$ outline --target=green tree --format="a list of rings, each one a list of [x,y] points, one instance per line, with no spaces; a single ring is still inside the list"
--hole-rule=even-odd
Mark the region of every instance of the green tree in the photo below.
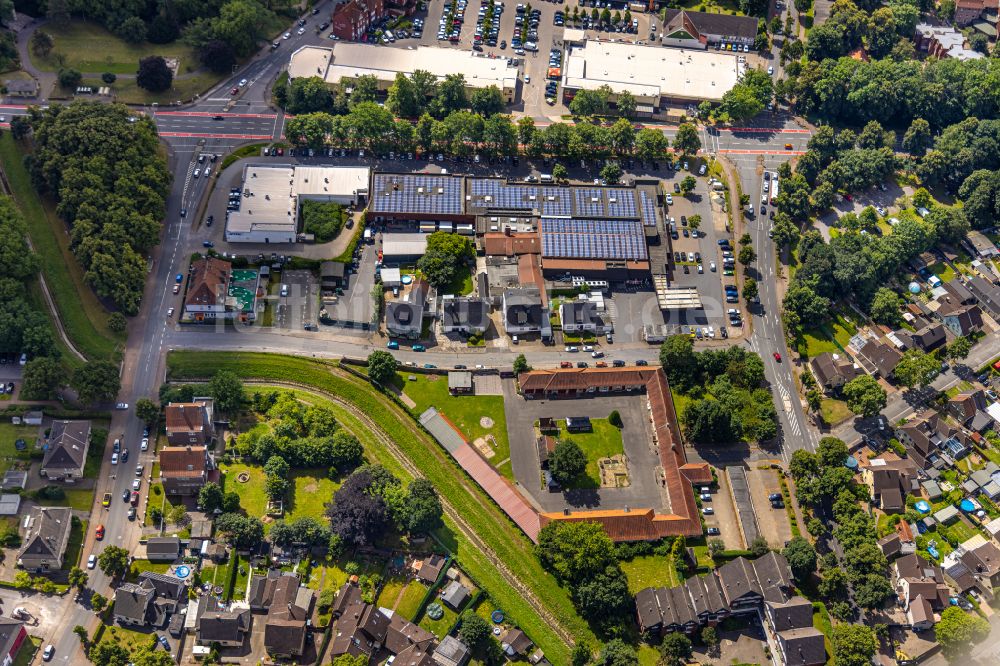
[[[490,624],[483,618],[470,609],[463,612],[460,617],[460,624],[458,630],[458,638],[470,648],[474,651],[484,644],[492,634]]]
[[[564,486],[568,485],[586,470],[587,459],[581,448],[572,439],[563,439],[558,442],[549,458],[549,469],[553,477],[559,484]]]
[[[280,500],[285,496],[291,484],[289,477],[290,466],[281,456],[275,455],[269,458],[265,464],[263,470],[265,477],[264,490],[270,500]]]
[[[108,319],[108,327],[111,331],[119,333],[124,332],[127,327],[127,321],[122,313],[116,312],[110,315]]]
[[[600,174],[602,179],[610,185],[618,184],[623,174],[621,167],[617,162],[608,162],[601,170]]]
[[[85,627],[81,625],[74,625],[73,632],[77,635],[85,649],[89,643],[89,636],[87,631]]]
[[[208,392],[214,399],[216,408],[221,412],[234,415],[242,406],[244,399],[244,392],[243,383],[236,374],[230,371],[219,370],[208,383]]]
[[[68,574],[68,583],[72,586],[82,589],[85,588],[89,577],[87,573],[78,567],[72,567]]]
[[[916,157],[922,157],[933,144],[933,134],[929,123],[924,118],[916,118],[912,122],[902,138],[902,148]]]
[[[377,350],[370,354],[367,360],[368,374],[370,379],[374,382],[384,385],[392,380],[395,376],[397,364],[395,357],[387,351]]]
[[[639,662],[637,653],[634,647],[626,643],[621,638],[616,638],[605,643],[598,657],[596,664],[598,666],[638,666]]]
[[[692,175],[687,175],[682,179],[680,183],[680,187],[682,194],[686,196],[690,194],[696,187],[697,183],[696,179]]]
[[[684,427],[685,436],[690,440],[699,443],[729,443],[739,439],[741,429],[739,420],[729,407],[715,400],[702,399],[691,402],[681,415],[681,421]]]
[[[411,534],[429,533],[442,525],[443,508],[434,486],[429,480],[422,478],[417,478],[409,484],[405,501],[406,505],[405,513],[406,519],[405,529]]]
[[[105,574],[111,577],[117,576],[125,572],[128,566],[128,562],[130,555],[129,551],[124,548],[111,545],[102,550],[98,557],[98,565]]]
[[[438,289],[449,287],[458,274],[459,270],[474,258],[474,251],[470,240],[463,236],[446,232],[436,232],[429,235],[427,239],[427,248],[424,255],[419,259],[417,265],[431,285]]]
[[[601,525],[591,522],[569,522],[553,521],[540,530],[535,551],[542,565],[562,582],[572,585],[589,579],[616,563],[615,546]]]
[[[80,84],[82,80],[82,75],[78,70],[71,68],[60,67],[57,74],[57,78],[60,86],[65,89],[71,90],[77,88]]]
[[[701,639],[703,644],[708,648],[709,652],[714,652],[720,642],[715,628],[711,626],[705,626],[701,632]]]
[[[94,644],[89,650],[88,656],[92,663],[104,666],[126,666],[130,661],[130,652],[122,645],[115,641],[105,640]]]
[[[525,355],[523,353],[518,355],[515,359],[513,363],[513,370],[515,374],[518,374],[532,370],[526,359]]]
[[[237,548],[248,548],[260,543],[264,536],[264,525],[259,519],[235,513],[224,513],[216,519],[215,527],[229,544]]]
[[[669,147],[669,140],[660,130],[651,128],[643,128],[638,131],[636,135],[636,148],[640,157],[647,160],[654,160],[662,158]]]
[[[678,128],[673,143],[673,148],[685,156],[697,154],[701,147],[701,140],[697,128],[692,123],[681,123]]]
[[[750,245],[744,245],[738,252],[738,261],[745,266],[749,266],[756,260],[757,256],[754,248]]]
[[[659,360],[672,386],[683,392],[695,385],[700,380],[697,354],[693,351],[693,342],[689,335],[675,335],[667,338],[661,345],[659,353]]]
[[[289,113],[300,115],[331,111],[334,103],[333,94],[326,82],[319,76],[296,78],[289,83],[287,88],[285,108]],[[390,100],[392,93],[392,88],[390,88]],[[397,76],[405,76],[401,74]]]
[[[135,412],[137,417],[145,424],[150,425],[154,423],[159,418],[160,408],[158,404],[146,397],[137,399],[135,406]]]
[[[894,376],[899,383],[907,388],[922,387],[928,386],[940,372],[940,364],[936,357],[916,348],[906,351],[894,370]]]
[[[503,94],[494,84],[485,88],[480,88],[473,92],[470,102],[470,107],[473,112],[482,116],[486,117],[504,112],[505,104]]]
[[[42,30],[36,30],[32,35],[30,42],[30,48],[31,52],[43,58],[48,56],[51,52],[54,46],[54,42],[50,34]]]
[[[817,554],[815,549],[808,540],[800,536],[796,536],[791,539],[782,551],[796,579],[801,583],[806,582],[816,569],[817,561]]]
[[[955,339],[947,348],[947,354],[950,359],[960,360],[966,358],[970,352],[973,344],[971,340],[967,337],[962,336]]]
[[[552,175],[555,181],[562,183],[568,181],[568,171],[564,165],[560,163],[553,164]]]
[[[99,593],[94,593],[91,597],[91,606],[95,613],[100,613],[107,607],[108,599]]]
[[[681,632],[672,632],[663,638],[659,647],[660,657],[660,663],[664,666],[683,666],[692,655],[692,644],[689,638]]]
[[[224,492],[222,487],[216,482],[207,482],[199,489],[198,500],[198,504],[204,512],[210,514],[214,513],[217,509],[222,509],[224,501]]]
[[[901,300],[894,291],[886,287],[881,287],[876,290],[872,300],[870,308],[870,312],[872,319],[879,323],[889,326],[896,326],[900,320],[900,314]]]
[[[145,22],[137,16],[131,16],[121,22],[114,32],[123,39],[131,44],[139,44],[145,41],[147,36],[147,27]]]
[[[887,395],[885,390],[871,375],[863,374],[843,385],[842,392],[851,411],[867,418],[877,416],[887,404]]]
[[[120,390],[120,380],[118,367],[110,361],[100,360],[88,362],[74,371],[72,377],[71,384],[78,394],[80,401],[86,404],[91,404],[103,401],[113,400]]]
[[[609,415],[608,422],[615,427],[621,429],[623,426],[623,422],[620,414],[618,410],[613,410]]]
[[[974,644],[980,642],[986,638],[990,631],[990,625],[986,620],[972,613],[967,613],[956,606],[950,606],[941,613],[941,620],[935,626],[936,636],[946,655],[951,659],[968,653]]]
[[[617,94],[616,105],[619,114],[623,119],[632,120],[635,116],[637,105],[635,98],[629,91],[623,90]]]
[[[162,56],[149,56],[139,60],[139,68],[136,75],[136,82],[139,87],[154,93],[168,90],[172,87],[173,73]]]
[[[744,283],[742,294],[744,299],[749,302],[758,299],[758,286],[756,281],[752,278],[746,277]]]
[[[688,224],[689,228],[693,231],[697,231],[700,227],[702,220],[701,216],[699,214],[695,214],[688,217]]]
[[[47,400],[52,398],[63,381],[65,374],[57,359],[50,357],[38,357],[28,361],[23,370],[20,398],[30,400]]]
[[[870,627],[862,624],[839,624],[834,627],[832,639],[834,658],[839,666],[868,666],[877,649],[877,643],[874,632]]]

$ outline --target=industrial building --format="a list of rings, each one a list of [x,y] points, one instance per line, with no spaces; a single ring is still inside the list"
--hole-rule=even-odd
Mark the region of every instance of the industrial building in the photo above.
[[[650,114],[668,106],[707,100],[717,102],[737,83],[743,65],[731,54],[704,50],[704,46],[687,49],[618,42],[588,40],[578,45],[570,45],[567,50],[563,75],[564,102],[569,103],[579,90],[596,90],[607,84],[615,95],[626,90],[635,97],[638,113]],[[610,101],[615,102],[614,94]]]
[[[250,164],[245,167],[243,175],[243,198],[239,209],[230,212],[227,217],[225,238],[228,243],[294,243],[297,239],[299,199],[307,199],[335,203],[347,206],[363,207],[367,204],[370,170],[364,167],[348,167],[273,165]]]
[[[380,92],[386,93],[399,72],[410,75],[416,70],[427,71],[442,80],[449,74],[459,73],[464,76],[468,93],[495,85],[499,89],[507,103],[513,103],[517,86],[518,70],[508,64],[506,59],[480,57],[476,53],[444,48],[419,46],[414,49],[385,47],[361,43],[340,42],[332,47],[305,46],[295,51],[291,57],[288,69],[289,79],[318,76],[332,85],[364,75],[375,75]]]

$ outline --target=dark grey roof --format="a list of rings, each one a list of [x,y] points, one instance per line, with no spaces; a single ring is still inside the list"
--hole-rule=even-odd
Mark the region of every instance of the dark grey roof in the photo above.
[[[122,618],[145,624],[147,617],[147,610],[156,593],[154,589],[134,583],[125,583],[117,588],[115,595],[114,614],[116,618]]]
[[[450,298],[443,299],[442,312],[442,321],[444,326],[460,326],[483,327],[488,326],[489,321],[490,307],[486,300],[481,298]]]
[[[786,666],[816,666],[827,662],[824,640],[824,635],[817,629],[809,627],[805,628],[788,630],[780,633],[780,640],[785,644]]]
[[[9,92],[26,93],[37,93],[39,86],[38,82],[33,78],[29,79],[15,79],[7,81],[5,84]]]
[[[345,273],[345,264],[341,262],[327,261],[320,264],[320,274],[322,279],[325,280],[335,278],[343,278]]]
[[[12,618],[4,617],[0,617],[0,654],[6,655],[11,653],[15,643],[19,636],[21,631],[24,626],[24,622]]]
[[[242,641],[244,634],[250,630],[251,616],[249,608],[227,610],[223,609],[216,599],[210,596],[204,596],[199,599],[197,612],[196,629],[198,640],[203,643],[207,644],[213,641]]]
[[[560,315],[563,326],[567,324],[573,324],[580,325],[590,323],[594,323],[598,325],[603,325],[604,321],[598,313],[595,304],[589,301],[575,300],[569,300],[564,302],[560,307]]]
[[[458,581],[451,581],[445,588],[442,594],[442,601],[454,609],[458,611],[467,600],[471,597],[471,593],[463,584]]]
[[[800,596],[796,596],[783,603],[779,602],[768,602],[775,631],[784,631],[792,629],[798,629],[813,626],[813,610],[812,603]]]
[[[78,468],[82,469],[85,464],[91,430],[91,421],[52,421],[48,446],[42,464],[42,469],[51,468],[57,469]]]
[[[152,537],[147,540],[146,550],[148,559],[162,559],[169,556],[173,559],[179,557],[181,550],[181,542],[179,537],[173,536],[171,537]]]
[[[437,657],[439,656],[448,663],[463,664],[468,658],[471,652],[468,646],[454,636],[447,635],[434,650],[435,661],[438,661]]]
[[[736,16],[724,14],[684,11],[686,16],[700,33],[704,35],[708,34],[739,37],[747,39],[754,39],[757,33],[757,19],[752,17]],[[680,14],[682,10],[672,9],[666,9],[666,23],[671,24],[674,18]]]
[[[71,526],[72,510],[65,507],[44,507],[36,506],[31,509],[29,524],[24,536],[22,546],[18,553],[18,559],[28,556],[38,558],[61,559]]]
[[[993,316],[1000,316],[1000,287],[993,283],[977,275],[969,278],[966,285],[977,299],[982,307]]]
[[[520,326],[541,326],[543,309],[539,290],[535,288],[524,288],[520,289],[509,289],[504,292],[504,302],[506,307],[505,320],[509,325]]]

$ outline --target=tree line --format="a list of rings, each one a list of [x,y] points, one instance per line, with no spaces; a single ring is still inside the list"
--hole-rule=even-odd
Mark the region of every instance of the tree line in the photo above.
[[[20,126],[19,134],[31,133],[33,151],[25,161],[36,189],[56,200],[58,214],[70,228],[71,248],[84,270],[86,280],[102,298],[110,299],[127,315],[137,315],[147,270],[145,253],[158,243],[161,221],[164,217],[171,178],[160,150],[154,123],[145,117],[130,123],[126,106],[74,101],[71,105],[53,105],[46,109],[31,107],[28,126]]]

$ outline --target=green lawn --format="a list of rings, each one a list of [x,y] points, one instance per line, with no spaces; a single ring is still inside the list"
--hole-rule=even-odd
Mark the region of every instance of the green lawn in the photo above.
[[[158,562],[153,562],[149,560],[141,559],[136,559],[133,562],[127,575],[127,579],[133,582],[138,580],[138,576],[142,573],[147,571],[160,574],[166,574],[170,567],[170,563]]]
[[[15,461],[30,461],[30,453],[40,433],[38,426],[14,425],[9,422],[0,422],[0,474],[4,473],[9,470]],[[23,439],[27,446],[23,451],[16,451],[15,442],[19,439]]]
[[[947,526],[939,526],[939,530],[948,536],[950,540],[958,544],[965,542],[978,534],[977,530],[960,519]]]
[[[25,220],[32,245],[40,260],[46,282],[67,335],[77,349],[88,358],[113,358],[125,337],[121,334],[112,332],[107,326],[108,312],[84,280],[84,272],[71,252],[65,224],[57,217],[53,202],[43,202],[31,184],[30,177],[23,164],[24,154],[8,132],[0,135],[0,161],[17,203]]]
[[[466,265],[462,265],[451,282],[438,291],[442,294],[452,294],[458,296],[470,294],[473,290],[472,273],[470,268]]]
[[[319,518],[324,514],[326,504],[331,500],[334,492],[340,484],[326,477],[326,470],[293,470],[291,474],[295,486],[285,505],[285,521],[307,516]],[[264,475],[262,467],[256,465],[235,464],[222,467],[226,473],[226,491],[236,491],[240,496],[241,506],[250,516],[264,517],[267,506],[267,498],[264,488]],[[241,484],[236,478],[243,472],[248,472],[251,480]]]
[[[84,512],[89,512],[93,509],[94,493],[93,489],[84,489],[68,488],[64,487],[65,499],[51,500],[40,498],[34,500],[39,504],[45,506],[68,506],[76,510]]]
[[[15,659],[11,666],[30,666],[36,653],[41,648],[42,639],[36,636],[29,634],[27,638],[21,647]]]
[[[409,579],[405,576],[395,575],[385,580],[383,587],[377,600],[377,606],[393,609],[407,619],[412,620],[420,609],[420,605],[428,590],[427,586],[415,579]]]
[[[671,587],[679,584],[677,573],[675,568],[668,557],[653,555],[636,557],[629,561],[622,561],[621,567],[628,579],[629,590],[633,595],[640,590],[649,587]]]
[[[507,478],[514,478],[510,463],[499,464],[509,460],[510,454],[503,399],[501,395],[479,395],[453,396],[448,393],[447,375],[433,375],[400,371],[398,375],[399,385],[403,387],[403,392],[417,404],[411,411],[416,417],[432,406],[447,417],[450,422],[459,429],[470,443],[479,438],[492,435],[496,443],[493,457],[488,460]],[[481,426],[483,416],[493,420],[493,425],[488,428]],[[414,376],[416,381],[408,381],[409,376]]]
[[[580,446],[587,458],[587,465],[585,473],[569,486],[575,488],[600,488],[600,477],[598,463],[599,459],[623,453],[623,444],[621,431],[609,423],[606,418],[592,418],[591,423],[593,428],[592,432],[571,433],[566,430],[565,421],[560,421],[560,439],[570,439]]]
[[[853,416],[853,412],[849,409],[846,402],[842,400],[822,398],[820,410],[822,417],[828,425],[836,425]]]
[[[209,89],[218,81],[220,77],[208,71],[200,71],[183,77],[175,78],[171,87],[168,91],[154,93],[138,87],[135,79],[119,79],[112,87],[115,101],[129,104],[142,105],[154,103],[162,105],[168,105],[178,101],[190,100]],[[94,87],[106,85],[98,78],[84,78],[81,84]]]
[[[43,30],[53,37],[54,45],[52,52],[44,58],[32,53],[31,58],[34,65],[41,70],[54,72],[61,68],[55,54],[62,54],[66,57],[65,66],[86,73],[112,72],[118,74],[136,74],[139,59],[152,55],[158,55],[180,59],[179,73],[183,74],[188,66],[198,67],[195,50],[179,41],[162,45],[146,42],[139,44],[130,44],[95,23],[74,19],[62,26],[48,23]]]
[[[928,266],[928,270],[933,274],[937,276],[944,282],[951,282],[957,275],[954,269],[948,264],[941,262]]]
[[[458,614],[438,599],[438,602],[444,611],[443,616],[438,620],[432,620],[425,612],[418,625],[434,634],[440,640],[444,638],[455,625],[458,618]]]
[[[803,331],[799,337],[799,342],[798,349],[800,354],[812,358],[820,354],[827,352],[838,353],[839,349],[833,340],[829,338],[823,330],[819,329],[811,329]]]
[[[136,630],[119,626],[115,624],[110,624],[107,628],[103,635],[101,643],[111,641],[121,645],[131,652],[145,645],[151,645],[156,640],[153,629],[143,630]]]
[[[71,529],[69,539],[65,553],[63,563],[63,569],[68,570],[80,564],[82,546],[86,536],[88,525],[88,521],[82,521],[74,517],[71,523]]]
[[[576,639],[596,643],[595,635],[574,609],[567,591],[543,570],[533,552],[532,544],[501,512],[477,485],[465,476],[455,462],[392,401],[373,390],[368,383],[337,369],[335,363],[299,357],[253,353],[184,352],[172,352],[168,357],[168,379],[177,380],[211,377],[220,369],[233,370],[238,376],[279,382],[289,381],[314,387],[317,405],[333,396],[373,419],[376,430],[338,402],[327,403],[343,426],[360,439],[370,460],[384,465],[405,480],[413,477],[383,443],[384,439],[393,442],[408,464],[432,482],[443,498],[455,507],[460,507],[465,519],[483,543],[501,561],[517,564],[515,570],[524,588],[546,607],[553,619],[543,619],[521,591],[514,588],[479,547],[470,541],[446,515],[444,527],[435,532],[436,539],[457,558],[459,565],[475,579],[511,620],[528,631],[532,639],[554,663],[567,663],[571,660],[568,644],[557,629],[561,627]]]

